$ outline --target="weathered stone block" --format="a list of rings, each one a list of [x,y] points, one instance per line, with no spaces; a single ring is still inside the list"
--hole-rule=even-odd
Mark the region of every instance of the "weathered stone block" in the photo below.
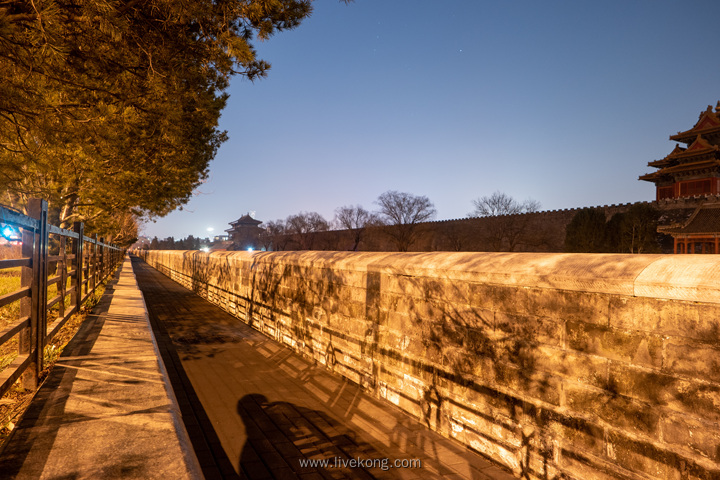
[[[394,275],[382,274],[381,277],[380,289],[382,292],[402,295],[417,298],[426,298],[426,291],[424,287],[422,277],[407,275]]]
[[[671,406],[682,411],[691,411],[699,406],[695,401],[684,408],[683,403],[691,398],[685,396],[689,393],[690,383],[675,376],[666,374],[656,370],[650,370],[636,367],[619,362],[609,361],[609,376],[606,388],[608,391],[627,396],[659,406]]]
[[[651,405],[620,395],[568,381],[565,384],[565,405],[573,411],[580,412],[587,416],[600,418],[616,428],[624,429],[634,433],[659,439],[659,431],[660,413]]]
[[[678,301],[667,301],[669,306],[663,310],[661,317],[660,332],[666,335],[692,339],[704,343],[715,345],[720,345],[720,305],[703,303]]]
[[[518,421],[517,414],[519,407],[523,402],[519,397],[499,390],[495,384],[475,375],[471,381],[463,381],[463,378],[449,373],[441,373],[433,376],[429,383],[440,392],[441,396],[446,397],[456,403],[469,406],[481,413],[494,418],[501,417],[509,420]],[[488,360],[484,365],[488,370],[493,368],[492,362]]]
[[[605,431],[601,427],[584,422],[569,422],[564,422],[566,423],[554,422],[548,427],[552,431],[557,442],[570,448],[594,455],[601,458],[605,452]]]
[[[480,307],[452,304],[447,307],[445,311],[445,316],[454,322],[465,326],[469,328],[480,330],[492,328],[494,324],[494,319],[495,313],[491,310]]]
[[[447,302],[461,304],[468,304],[470,296],[467,282],[456,280],[452,280],[444,278],[423,277],[422,282],[422,286],[425,298],[438,300],[443,302]]]
[[[638,475],[626,471],[603,458],[585,454],[570,449],[562,448],[560,456],[560,470],[566,477],[575,480],[583,480],[587,479],[598,480],[638,480]],[[555,478],[564,478],[561,476]]]
[[[512,365],[500,362],[496,362],[494,366],[495,382],[501,386],[519,393],[524,396],[541,400],[554,405],[561,405],[562,391],[562,381],[559,377],[543,372],[530,372],[522,368]]]
[[[720,423],[716,422],[706,422],[701,420],[696,417],[689,415],[670,413],[662,420],[663,441],[671,445],[675,445],[681,448],[688,448],[713,461],[720,462]]]
[[[532,313],[529,303],[528,293],[529,289],[515,286],[500,286],[498,285],[493,287],[492,292],[493,297],[492,304],[492,308],[497,312],[501,312],[520,315]]]
[[[445,310],[445,304],[435,301],[416,299],[409,305],[407,313],[413,320],[431,323],[443,318]]]
[[[652,478],[672,480],[683,480],[681,458],[672,452],[660,449],[649,443],[645,442],[632,440],[626,437],[610,432],[608,436],[608,457],[625,469],[644,474]]]
[[[493,286],[485,283],[468,283],[468,304],[490,310],[494,310],[494,306],[493,302],[494,298]]]
[[[540,317],[533,315],[514,315],[500,312],[496,312],[494,319],[494,323],[496,330],[506,335],[506,338],[512,338],[517,340],[526,344],[534,344],[539,343],[560,346],[564,344],[565,327],[563,321],[548,317]]]
[[[707,345],[690,342],[682,342],[677,339],[670,339],[666,340],[664,370],[714,382],[720,382],[720,347],[712,347]]]
[[[608,360],[604,358],[592,355],[587,355],[554,347],[541,345],[533,350],[534,364],[537,370],[565,376],[576,382],[582,383],[600,388],[605,388],[608,381]]]
[[[423,339],[406,335],[392,331],[385,330],[378,333],[378,344],[383,346],[383,347],[405,355],[405,354],[418,357],[423,355],[428,347],[426,343]]]
[[[633,364],[654,367],[661,367],[663,363],[662,353],[663,341],[661,336],[657,335],[626,331],[580,322],[566,322],[566,335],[568,348],[613,359],[621,360]]]
[[[621,296],[614,296],[610,298],[609,307],[609,312],[610,326],[617,329],[630,330],[635,330],[645,332],[657,332],[660,326],[661,316],[665,315],[672,309],[667,300],[662,300],[650,298]]]
[[[559,290],[529,288],[528,293],[528,309],[534,315],[572,321],[579,321],[601,325],[608,325],[609,296],[605,294]]]
[[[444,401],[441,405],[442,410],[451,420],[455,424],[463,426],[464,429],[469,429],[479,432],[496,439],[508,446],[519,448],[523,445],[523,435],[520,427],[505,417],[498,417],[485,414],[478,409],[474,409],[467,405],[462,405],[452,402]]]
[[[365,317],[366,307],[364,303],[356,302],[348,302],[346,303],[337,304],[336,312],[342,315],[349,317],[356,318],[360,319]]]
[[[526,466],[523,473],[529,480],[541,480],[561,478],[563,473],[554,462],[554,459],[551,452],[531,450],[529,451],[524,460]]]

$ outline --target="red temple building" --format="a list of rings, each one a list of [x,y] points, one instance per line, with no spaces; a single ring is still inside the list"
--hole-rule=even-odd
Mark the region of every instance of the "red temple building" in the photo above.
[[[710,254],[716,254],[720,253],[720,204],[711,205],[707,204],[698,207],[687,221],[682,224],[658,228],[659,232],[671,235],[674,239],[674,253],[682,254],[687,253]]]
[[[639,177],[639,179],[656,183],[656,199],[690,197],[700,195],[716,195],[720,193],[720,100],[714,110],[710,106],[700,114],[699,119],[692,129],[669,136],[671,140],[679,142],[670,154],[659,160],[649,162],[648,166],[659,169],[654,172]],[[679,144],[688,145],[684,147]]]

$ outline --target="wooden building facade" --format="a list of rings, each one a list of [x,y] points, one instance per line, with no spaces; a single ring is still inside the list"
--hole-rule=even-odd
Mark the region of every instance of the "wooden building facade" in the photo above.
[[[683,225],[679,225],[659,228],[659,232],[668,234],[673,236],[674,242],[674,253],[679,254],[716,254],[720,253],[720,205],[701,205],[695,211],[689,219]]]

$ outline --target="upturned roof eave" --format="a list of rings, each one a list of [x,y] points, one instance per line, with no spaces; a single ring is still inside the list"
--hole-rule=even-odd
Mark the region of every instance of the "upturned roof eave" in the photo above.
[[[717,134],[720,135],[720,125],[709,128],[706,128],[698,130],[692,129],[669,136],[669,140],[688,144],[693,142],[698,135],[701,135],[705,137]]]

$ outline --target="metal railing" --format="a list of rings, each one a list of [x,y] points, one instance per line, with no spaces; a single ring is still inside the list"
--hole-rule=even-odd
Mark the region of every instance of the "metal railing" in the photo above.
[[[19,316],[8,326],[0,326],[0,348],[18,335],[18,357],[0,372],[0,398],[20,378],[24,387],[30,389],[36,388],[43,368],[45,346],[49,343],[72,315],[78,312],[83,303],[92,295],[99,284],[113,272],[123,257],[124,249],[104,243],[104,238],[84,236],[84,223],[76,222],[71,231],[48,224],[48,205],[45,200],[31,199],[28,205],[29,216],[0,206],[0,222],[19,229],[22,233],[21,258],[0,260],[0,271],[20,267],[20,289],[0,296],[0,309],[19,301]],[[56,295],[48,300],[49,288],[55,284]]]

